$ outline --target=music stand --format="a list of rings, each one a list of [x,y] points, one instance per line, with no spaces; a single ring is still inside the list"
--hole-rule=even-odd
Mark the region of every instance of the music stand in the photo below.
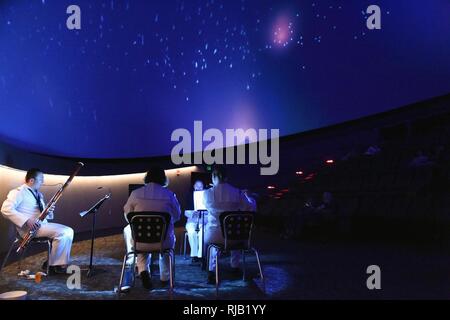
[[[94,246],[95,232],[96,214],[97,212],[105,201],[111,197],[111,192],[106,195],[95,204],[89,209],[86,211],[81,212],[80,215],[82,218],[86,216],[91,214],[92,216],[92,221],[91,240],[90,261],[88,270],[87,275],[89,277],[94,274],[93,273],[93,256]]]

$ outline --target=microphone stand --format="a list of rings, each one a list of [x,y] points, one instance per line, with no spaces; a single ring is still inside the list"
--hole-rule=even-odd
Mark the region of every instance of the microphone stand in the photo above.
[[[92,220],[91,239],[90,260],[87,276],[89,277],[93,275],[93,263],[94,245],[95,233],[96,215],[97,211],[98,211],[105,201],[111,197],[111,193],[108,193],[88,210],[80,213],[80,216],[83,217],[87,215],[92,214]]]

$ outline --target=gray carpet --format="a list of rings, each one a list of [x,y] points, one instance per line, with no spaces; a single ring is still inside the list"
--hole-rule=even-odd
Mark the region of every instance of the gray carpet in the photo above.
[[[145,290],[142,286],[139,277],[130,292],[119,297],[115,294],[114,288],[118,286],[124,247],[122,235],[116,235],[96,239],[94,250],[95,255],[94,262],[95,267],[93,276],[88,277],[85,270],[89,264],[90,240],[74,243],[72,250],[72,264],[81,266],[81,289],[69,290],[66,283],[70,275],[60,275],[44,277],[40,284],[32,280],[17,277],[19,271],[18,262],[12,263],[3,269],[0,280],[0,292],[16,290],[24,290],[28,292],[29,299],[45,300],[50,299],[168,299],[215,299],[215,286],[206,284],[206,272],[202,271],[199,264],[192,264],[190,258],[177,255],[176,260],[176,271],[175,288],[172,297],[169,293],[169,289],[162,286],[159,280],[159,268],[157,260],[153,262],[153,283],[154,287],[152,291]],[[261,284],[260,280],[254,280],[243,281],[230,274],[228,263],[224,258],[221,262],[222,269],[221,274],[223,278],[220,289],[219,297],[225,299],[235,299],[237,290],[240,297],[247,299],[261,299],[265,296],[260,288]],[[41,253],[25,258],[22,262],[22,270],[28,269],[33,274],[39,271],[42,264],[46,257],[46,253]],[[256,260],[248,257],[247,262],[249,278],[257,275]]]
[[[222,280],[218,299],[249,300],[278,299],[447,299],[450,295],[450,256],[446,250],[430,247],[405,246],[371,243],[373,244],[332,242],[309,242],[287,241],[267,232],[255,232],[255,247],[260,250],[265,280],[265,291],[257,276],[257,265],[254,257],[247,258],[248,282],[238,279],[230,273],[228,257],[223,257],[220,262]],[[121,234],[96,239],[95,258],[96,274],[89,278],[82,272],[81,289],[68,290],[66,283],[68,275],[46,277],[40,284],[17,277],[17,263],[10,264],[0,274],[0,293],[15,290],[26,290],[29,294],[29,299],[43,300],[50,299],[86,299],[90,300],[107,299],[176,299],[203,300],[216,299],[215,286],[206,284],[206,273],[197,265],[192,265],[190,260],[177,255],[174,294],[170,297],[168,288],[162,288],[159,279],[157,262],[155,262],[153,283],[154,291],[144,290],[138,278],[130,293],[117,296],[113,288],[118,285],[124,246]],[[90,241],[74,242],[72,254],[73,263],[85,268],[89,264]],[[381,267],[381,290],[368,290],[366,284],[367,277],[366,268],[373,263]],[[42,253],[24,259],[22,268],[37,272],[46,256]]]

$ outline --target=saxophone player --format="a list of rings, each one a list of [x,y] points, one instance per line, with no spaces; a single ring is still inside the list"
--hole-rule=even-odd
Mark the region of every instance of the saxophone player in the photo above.
[[[48,262],[50,275],[66,273],[66,268],[70,259],[70,255],[74,232],[72,228],[56,223],[49,223],[46,219],[41,222],[38,218],[40,214],[45,208],[45,204],[43,196],[39,190],[44,182],[44,176],[41,170],[34,168],[27,171],[24,184],[10,191],[1,208],[2,215],[14,224],[20,236],[24,235],[30,230],[37,230],[36,237],[46,237],[52,239],[52,248],[49,260],[44,263],[43,268],[45,270]],[[49,219],[53,218],[53,212],[54,208],[50,208]]]

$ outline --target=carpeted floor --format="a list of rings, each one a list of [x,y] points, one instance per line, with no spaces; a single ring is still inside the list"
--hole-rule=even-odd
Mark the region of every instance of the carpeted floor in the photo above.
[[[246,258],[249,281],[243,281],[231,275],[227,256],[221,260],[222,281],[218,299],[394,299],[447,299],[450,295],[450,255],[428,248],[401,247],[382,245],[331,243],[307,243],[287,241],[261,231],[256,237],[255,247],[260,250],[265,278],[265,291],[258,277],[255,257]],[[144,290],[138,278],[132,291],[119,297],[113,290],[118,284],[124,247],[121,234],[95,239],[95,259],[96,273],[91,277],[86,277],[86,272],[82,270],[81,289],[69,290],[66,284],[69,275],[46,277],[40,284],[18,277],[18,263],[12,263],[3,270],[0,279],[0,293],[15,290],[26,290],[32,300],[62,299],[171,299],[168,288],[162,288],[159,280],[157,262],[155,262],[154,289],[150,291]],[[176,261],[176,275],[173,299],[216,299],[214,286],[206,284],[206,273],[197,265],[191,264],[191,260],[177,254]],[[73,264],[86,268],[89,263],[90,241],[74,242],[72,253]],[[368,290],[366,284],[368,276],[366,272],[368,265],[380,265],[382,276],[382,290]],[[23,268],[34,272],[38,271],[46,255],[42,253],[24,259]]]
[[[16,290],[24,290],[28,292],[29,299],[118,299],[118,295],[113,290],[118,286],[124,249],[124,245],[122,235],[115,235],[96,239],[94,250],[94,273],[91,277],[87,276],[87,268],[89,264],[90,240],[74,243],[72,250],[72,264],[81,266],[81,289],[70,290],[66,283],[70,275],[58,275],[44,278],[39,284],[34,281],[18,277],[20,271],[18,262],[12,263],[3,269],[0,279],[0,292]],[[149,292],[143,288],[138,277],[133,288],[129,293],[120,295],[120,299],[215,299],[215,286],[206,283],[206,272],[202,271],[199,263],[193,264],[189,256],[185,260],[184,256],[176,255],[176,278],[174,294],[170,297],[168,288],[162,286],[159,280],[159,269],[157,260],[153,262],[153,281],[154,289]],[[236,299],[235,292],[239,291],[241,297],[247,299],[260,299],[264,298],[261,287],[262,281],[250,279],[244,282],[230,273],[227,261],[222,261],[221,266],[221,274],[223,278],[220,290],[219,297],[225,299]],[[22,270],[28,269],[33,274],[38,271],[43,271],[39,268],[46,259],[46,253],[41,253],[25,258],[22,262]],[[250,256],[247,260],[247,271],[249,278],[257,274],[256,260]]]

